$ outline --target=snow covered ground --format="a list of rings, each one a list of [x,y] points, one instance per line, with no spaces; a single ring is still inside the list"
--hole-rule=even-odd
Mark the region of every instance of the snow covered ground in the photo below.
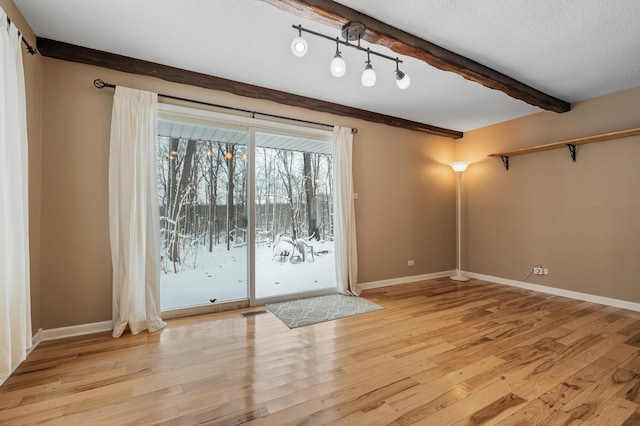
[[[203,245],[197,253],[198,265],[195,269],[178,270],[178,273],[169,272],[161,274],[161,311],[210,304],[210,299],[216,299],[216,303],[248,299],[247,276],[248,272],[246,247],[234,247],[227,251],[225,245],[214,246],[213,252],[209,253]],[[293,260],[278,257],[281,248],[277,247],[274,255],[274,248],[263,243],[256,248],[256,297],[261,298],[335,287],[335,273],[333,241],[322,242],[312,241],[315,261],[312,261],[308,253],[305,263],[295,257],[300,254],[295,250]]]

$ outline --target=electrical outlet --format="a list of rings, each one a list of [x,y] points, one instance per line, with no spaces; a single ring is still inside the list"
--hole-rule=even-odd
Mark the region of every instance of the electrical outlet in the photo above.
[[[538,265],[533,267],[533,274],[538,275],[546,275],[549,273],[547,268],[543,268],[542,266]]]
[[[408,266],[414,266],[414,260],[408,260]]]

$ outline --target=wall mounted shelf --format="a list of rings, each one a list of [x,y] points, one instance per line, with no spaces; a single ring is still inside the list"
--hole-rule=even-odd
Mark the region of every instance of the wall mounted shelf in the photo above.
[[[504,152],[489,154],[490,157],[495,157],[501,159],[506,170],[509,170],[509,157],[519,155],[567,147],[573,162],[576,162],[576,146],[584,144],[617,139],[633,136],[640,135],[640,128],[631,129],[591,136],[541,145]]]

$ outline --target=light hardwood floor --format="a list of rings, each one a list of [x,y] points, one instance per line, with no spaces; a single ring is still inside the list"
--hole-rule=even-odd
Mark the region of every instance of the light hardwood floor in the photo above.
[[[291,330],[270,313],[245,318],[237,311],[173,320],[163,331],[153,334],[126,335],[117,340],[104,333],[42,343],[0,389],[0,424],[120,425],[129,424],[247,424],[258,425],[319,424],[532,425],[547,424],[640,425],[640,313],[472,280],[461,284],[442,279],[365,291],[362,296],[384,306],[385,310]]]

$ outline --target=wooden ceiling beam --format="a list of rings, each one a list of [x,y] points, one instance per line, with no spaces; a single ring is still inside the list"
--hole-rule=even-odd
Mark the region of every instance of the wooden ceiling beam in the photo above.
[[[37,48],[42,55],[47,57],[97,66],[129,73],[154,77],[167,81],[227,92],[240,96],[271,101],[287,105],[343,116],[349,117],[449,138],[458,139],[464,137],[462,132],[346,106],[329,102],[253,85],[137,59],[48,39],[37,37]]]
[[[572,104],[544,93],[486,66],[368,16],[355,10],[330,0],[262,0],[299,17],[322,23],[340,30],[346,25],[352,22],[361,22],[365,27],[365,34],[363,38],[367,42],[384,46],[399,54],[418,59],[438,69],[455,73],[467,79],[481,84],[489,88],[501,91],[513,98],[519,99],[534,106],[559,113],[570,111]]]

